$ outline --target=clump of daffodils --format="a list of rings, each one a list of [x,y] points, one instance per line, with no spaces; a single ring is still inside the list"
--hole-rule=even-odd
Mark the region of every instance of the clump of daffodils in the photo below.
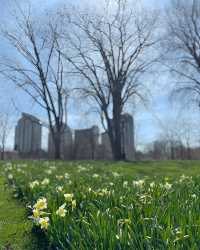
[[[142,188],[145,182],[145,181],[141,179],[142,180],[134,181],[133,182],[133,186],[135,187]]]
[[[152,198],[150,195],[146,194],[143,194],[139,196],[140,203],[141,202],[144,204],[151,204]]]
[[[180,184],[181,183],[186,180],[188,181],[192,181],[192,177],[190,176],[185,176],[184,174],[182,175],[181,176],[179,180]]]
[[[87,171],[87,169],[81,165],[80,165],[76,168],[78,168],[78,172],[85,171]]]
[[[41,229],[47,229],[49,225],[49,217],[41,217],[44,215],[49,214],[44,211],[43,210],[47,208],[47,199],[43,197],[44,198],[39,198],[33,206],[32,214],[33,214],[30,218],[34,220],[37,225],[40,225]]]
[[[76,201],[77,200],[73,199],[74,195],[70,193],[66,193],[65,195],[64,193],[65,200],[69,203],[71,203],[72,209],[72,211],[75,207],[76,209]]]
[[[172,184],[171,184],[167,182],[164,184],[164,188],[167,190],[170,190],[172,188]]]
[[[5,164],[5,170],[8,171],[12,171],[13,167],[12,168],[12,163],[9,163],[9,162]]]
[[[102,196],[107,196],[111,195],[111,191],[110,191],[106,188],[102,188],[104,189],[98,189],[98,191],[94,193],[97,195]]]
[[[20,173],[24,173],[24,172],[21,168],[17,168],[17,172]]]
[[[180,240],[186,239],[190,236],[188,235],[184,235],[183,230],[182,232],[181,228],[176,228],[173,233],[175,234],[175,238],[174,243]]]

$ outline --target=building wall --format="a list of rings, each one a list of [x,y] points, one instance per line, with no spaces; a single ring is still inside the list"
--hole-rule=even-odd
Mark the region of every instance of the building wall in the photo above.
[[[134,158],[134,125],[133,118],[131,115],[127,114],[123,114],[121,120],[122,138],[122,146],[124,149],[125,156],[127,160],[133,160]]]
[[[101,134],[101,138],[102,150],[102,155],[103,159],[110,160],[114,159],[113,158],[113,156],[111,146],[110,140],[107,132],[105,132]]]
[[[97,158],[97,154],[99,135],[99,130],[97,126],[94,126],[88,129],[75,130],[74,145],[74,158],[78,160],[96,159]]]
[[[42,130],[40,122],[37,118],[31,115],[22,112],[22,116],[19,120],[16,126],[15,131],[15,149],[21,153],[25,154],[29,154],[39,152],[41,149],[41,142]]]
[[[125,158],[128,160],[134,160],[134,125],[133,118],[131,115],[127,114],[123,114],[121,118],[121,129],[122,133],[121,134],[122,150],[125,154]],[[108,160],[113,159],[113,156],[110,141],[108,134],[109,133],[102,133],[101,136],[102,145],[103,154],[102,152],[103,158]]]
[[[72,149],[73,145],[72,136],[72,132],[70,128],[66,125],[64,125],[65,127],[62,133],[61,140],[61,158],[64,159],[68,160],[72,159]],[[48,149],[49,157],[52,158],[54,157],[55,149],[54,143],[53,140],[51,133],[52,132],[49,132],[48,143]]]

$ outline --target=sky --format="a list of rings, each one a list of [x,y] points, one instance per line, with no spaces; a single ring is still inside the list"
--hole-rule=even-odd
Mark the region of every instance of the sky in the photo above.
[[[169,96],[173,80],[169,74],[165,72],[160,72],[155,75],[150,76],[146,81],[148,86],[151,90],[151,94],[147,105],[138,105],[136,109],[130,107],[129,112],[134,115],[136,132],[136,142],[139,148],[143,148],[145,144],[149,143],[156,139],[159,135],[160,131],[164,129],[166,124],[170,119],[168,118],[177,119],[180,114],[181,105],[174,105],[169,100]],[[46,117],[45,114],[26,94],[0,75],[0,114],[11,109],[11,118],[13,126],[10,130],[7,142],[7,147],[12,149],[14,142],[14,126],[19,118],[21,112],[26,112],[38,116],[41,120],[46,121]],[[85,115],[86,111],[77,100],[69,100],[68,111],[68,124],[72,129],[83,128],[91,126],[94,124],[98,125],[99,121],[96,116],[90,114],[86,117]],[[0,0],[0,23],[3,27],[14,28],[15,26],[14,20],[11,14],[14,6],[14,0]],[[35,16],[41,17],[46,10],[53,10],[64,2],[68,1],[60,0],[30,0]],[[2,37],[0,40],[0,60],[6,56],[16,57],[17,55]],[[147,8],[156,8],[162,10],[165,4],[169,3],[169,0],[143,0],[144,4]],[[188,111],[183,113],[188,118],[195,120],[200,118],[198,112],[195,108],[191,107]],[[94,3],[94,0],[80,1],[82,0],[75,0],[76,4]],[[27,0],[16,0],[22,7],[26,5]],[[100,0],[95,0],[95,3],[100,2]],[[44,140],[46,140],[46,133],[45,133]]]

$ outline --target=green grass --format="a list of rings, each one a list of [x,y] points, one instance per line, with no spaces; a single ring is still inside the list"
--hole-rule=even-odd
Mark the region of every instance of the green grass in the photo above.
[[[7,182],[21,203],[11,198],[10,190],[0,194],[0,200],[4,200],[2,207],[0,203],[0,220],[10,216],[14,222],[18,217],[19,224],[12,225],[10,229],[5,227],[0,233],[0,240],[5,246],[9,241],[25,250],[24,244],[20,243],[20,237],[26,239],[30,231],[31,221],[27,219],[32,213],[34,204],[42,197],[47,198],[47,208],[41,208],[39,217],[35,217],[33,221],[33,230],[39,237],[39,246],[32,243],[32,249],[46,249],[48,244],[49,248],[70,249],[95,249],[99,250],[126,249],[159,249],[176,249],[193,250],[200,249],[200,161],[155,161],[130,163],[126,162],[83,162],[64,162],[26,161],[9,164],[2,164],[3,173],[7,178]],[[41,229],[39,219],[49,217],[49,223],[47,229]],[[65,217],[60,217],[56,212],[64,203],[66,212]],[[64,193],[73,194],[72,199],[65,200]],[[29,184],[36,180],[40,183],[31,188]],[[33,207],[26,210],[28,214],[25,217],[25,210],[22,205]],[[63,191],[57,191],[58,186],[62,186]],[[48,177],[49,183],[42,183]],[[73,199],[77,204],[73,207]],[[14,178],[8,178],[11,173]],[[1,187],[5,186],[1,181]],[[13,236],[16,231],[16,237]]]
[[[4,179],[0,176],[0,249],[5,249],[9,247],[12,249],[29,249],[26,247],[32,243],[29,240],[31,228],[31,224],[28,220],[27,222],[26,212],[25,208],[20,203],[13,199],[11,192],[9,192],[7,187],[4,183]]]
[[[32,232],[32,222],[27,219],[27,210],[24,205],[24,204],[17,200],[13,195],[13,191],[5,182],[5,178],[2,176],[0,176],[0,250],[34,250],[45,249],[45,247],[40,248],[41,245],[38,238]]]

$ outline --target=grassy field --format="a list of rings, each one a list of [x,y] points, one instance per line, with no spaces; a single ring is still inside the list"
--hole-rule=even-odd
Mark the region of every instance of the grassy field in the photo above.
[[[39,240],[39,245],[32,244],[32,249],[125,249],[200,249],[200,161],[137,162],[133,163],[116,162],[65,162],[25,161],[23,162],[1,163],[1,172],[11,189],[15,197],[12,202],[17,203],[16,198],[22,203],[19,209],[16,205],[17,212],[13,214],[6,209],[10,203],[4,203],[4,209],[0,208],[1,220],[9,217],[11,213],[14,219],[21,218],[20,211],[25,214],[24,210],[26,207],[26,226],[31,224],[32,230]],[[9,238],[5,240],[1,231],[0,242],[9,242]],[[4,229],[5,237],[12,238]],[[20,223],[15,226],[20,228]],[[27,229],[22,229],[23,234]],[[1,200],[6,200],[4,196]]]

